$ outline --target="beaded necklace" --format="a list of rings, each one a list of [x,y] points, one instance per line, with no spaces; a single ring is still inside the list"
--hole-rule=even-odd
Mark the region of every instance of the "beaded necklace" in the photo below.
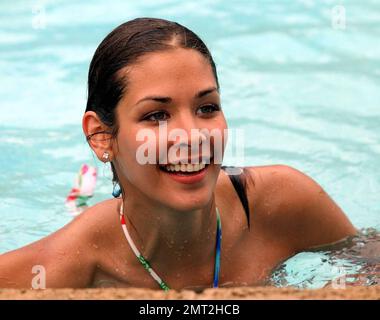
[[[170,289],[168,285],[162,280],[152,268],[149,263],[139,251],[132,240],[126,227],[125,218],[123,212],[123,201],[120,207],[120,220],[124,233],[131,248],[137,258],[143,266],[149,273],[164,291],[169,291]],[[222,232],[221,221],[219,211],[216,206],[217,220],[216,247],[214,270],[213,286],[214,288],[218,287],[220,270],[220,254],[221,248]]]

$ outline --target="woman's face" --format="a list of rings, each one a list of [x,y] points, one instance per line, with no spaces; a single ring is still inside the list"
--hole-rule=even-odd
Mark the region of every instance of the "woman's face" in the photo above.
[[[127,196],[139,197],[145,201],[153,201],[157,205],[164,205],[176,210],[189,210],[204,207],[211,199],[220,169],[220,160],[216,165],[213,161],[198,173],[194,172],[185,176],[165,171],[165,154],[169,164],[187,158],[188,162],[199,159],[215,156],[219,152],[223,157],[225,141],[224,134],[227,127],[220,103],[220,98],[210,64],[200,53],[191,49],[175,49],[168,51],[145,54],[138,62],[124,71],[128,79],[126,92],[116,108],[119,130],[114,152],[115,164],[119,178]],[[223,144],[217,144],[214,138],[209,139],[209,147],[202,149],[202,137],[207,140],[207,132],[219,132]],[[147,156],[148,150],[154,152],[154,163],[142,164],[142,155]],[[172,135],[178,128],[183,135],[177,137]],[[191,144],[199,146],[199,151],[190,149]],[[192,129],[206,130],[206,134],[198,133]],[[203,96],[197,97],[198,92],[207,90]],[[167,97],[159,99],[144,98],[149,97]],[[137,138],[140,135],[146,138],[142,140]],[[177,148],[181,142],[182,149]]]

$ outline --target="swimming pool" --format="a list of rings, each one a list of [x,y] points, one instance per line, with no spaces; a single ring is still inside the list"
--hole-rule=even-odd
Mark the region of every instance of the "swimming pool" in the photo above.
[[[227,156],[225,165],[256,165],[287,164],[305,172],[319,182],[347,214],[356,227],[380,229],[380,173],[378,169],[380,150],[380,47],[378,40],[380,29],[380,4],[375,1],[233,1],[202,1],[202,8],[193,2],[157,1],[114,1],[112,6],[103,1],[93,1],[91,5],[78,4],[74,1],[22,1],[0,4],[0,150],[0,253],[17,248],[51,233],[71,220],[64,206],[64,200],[82,163],[98,166],[99,180],[92,204],[111,196],[111,176],[108,167],[104,167],[93,157],[82,134],[81,120],[86,100],[86,77],[90,60],[98,44],[111,29],[123,22],[139,16],[152,16],[178,21],[196,32],[207,44],[214,56],[218,68],[224,112],[231,128],[242,128],[245,134],[245,160],[238,163]],[[344,257],[332,258],[327,252],[306,252],[289,259],[273,277],[274,284],[279,286],[320,287],[341,272],[359,270],[361,265]]]

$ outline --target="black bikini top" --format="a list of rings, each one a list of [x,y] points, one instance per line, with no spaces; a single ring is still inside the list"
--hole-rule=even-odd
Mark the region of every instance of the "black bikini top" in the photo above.
[[[229,177],[237,193],[245,211],[247,218],[248,225],[250,228],[250,221],[249,217],[250,217],[249,207],[247,195],[246,190],[246,173],[244,172],[244,168],[240,168],[242,169],[240,173],[241,174],[228,174]],[[221,166],[221,169],[225,170],[227,168],[236,168],[232,166]]]

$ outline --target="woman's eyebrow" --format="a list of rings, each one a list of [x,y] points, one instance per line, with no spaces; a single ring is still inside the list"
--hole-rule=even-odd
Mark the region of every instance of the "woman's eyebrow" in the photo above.
[[[167,97],[151,95],[152,96],[147,96],[139,100],[135,105],[137,105],[142,102],[147,100],[151,100],[163,103],[169,103],[173,100],[172,99],[171,97]],[[199,99],[215,91],[217,91],[217,88],[215,87],[211,87],[200,91],[194,95],[194,99]]]

